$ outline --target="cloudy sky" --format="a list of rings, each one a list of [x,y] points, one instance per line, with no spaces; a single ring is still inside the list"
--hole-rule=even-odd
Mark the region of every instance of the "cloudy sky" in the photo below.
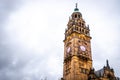
[[[103,66],[107,64],[105,63],[106,59],[108,59],[111,67],[114,68],[115,74],[115,75],[120,77],[120,63],[119,58],[120,60],[119,52],[120,52],[119,48],[120,44],[120,21],[120,4],[119,6],[120,1],[118,0],[58,0],[5,0],[0,0],[0,80],[41,80],[42,78],[46,78],[49,80],[58,80],[61,76],[62,78],[63,66],[63,45],[64,33],[69,17],[72,13],[75,7],[75,3],[77,2],[78,3],[78,7],[83,16],[83,17],[86,22],[86,23],[90,25],[92,40],[92,49],[93,61],[93,65],[95,68],[97,70],[103,67]]]

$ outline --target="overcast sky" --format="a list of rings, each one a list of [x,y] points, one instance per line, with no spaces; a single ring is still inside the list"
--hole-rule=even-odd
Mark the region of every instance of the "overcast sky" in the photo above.
[[[5,0],[0,0],[0,80],[39,80],[43,78],[47,78],[49,80],[57,80],[62,77],[63,69],[63,55],[64,49],[63,51],[64,44],[63,44],[65,28],[67,28],[67,24],[69,19],[69,17],[72,13],[75,7],[75,4],[77,1],[79,10],[82,14],[83,18],[90,27],[92,40],[91,41],[92,45],[93,67],[97,70],[101,69],[105,64],[106,66],[106,59],[108,59],[111,67],[114,68],[115,74],[115,75],[120,77],[120,46],[120,11],[120,0],[58,0]]]

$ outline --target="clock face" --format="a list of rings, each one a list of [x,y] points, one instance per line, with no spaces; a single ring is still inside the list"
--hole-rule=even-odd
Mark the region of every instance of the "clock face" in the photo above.
[[[80,48],[82,51],[86,51],[86,50],[85,46],[80,46]]]
[[[67,53],[69,53],[71,49],[69,46],[67,49]]]

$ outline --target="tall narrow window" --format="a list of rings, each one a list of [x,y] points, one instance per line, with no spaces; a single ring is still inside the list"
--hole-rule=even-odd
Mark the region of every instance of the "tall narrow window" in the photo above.
[[[84,27],[84,24],[82,22],[82,27]]]
[[[75,14],[75,18],[77,18],[77,14]]]

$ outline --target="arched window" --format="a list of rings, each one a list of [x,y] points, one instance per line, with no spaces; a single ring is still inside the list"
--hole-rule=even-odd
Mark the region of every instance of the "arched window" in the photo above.
[[[77,14],[75,14],[75,18],[77,18]]]
[[[82,33],[84,33],[84,30],[82,28]]]
[[[78,25],[81,26],[81,22],[79,22]]]
[[[80,15],[77,16],[80,18]]]
[[[92,76],[89,76],[88,80],[92,80]]]
[[[81,29],[80,27],[80,31],[81,33]]]
[[[84,27],[84,24],[82,22],[82,27]]]
[[[78,30],[78,27],[76,27],[76,30]]]
[[[85,31],[86,34],[89,32]]]

